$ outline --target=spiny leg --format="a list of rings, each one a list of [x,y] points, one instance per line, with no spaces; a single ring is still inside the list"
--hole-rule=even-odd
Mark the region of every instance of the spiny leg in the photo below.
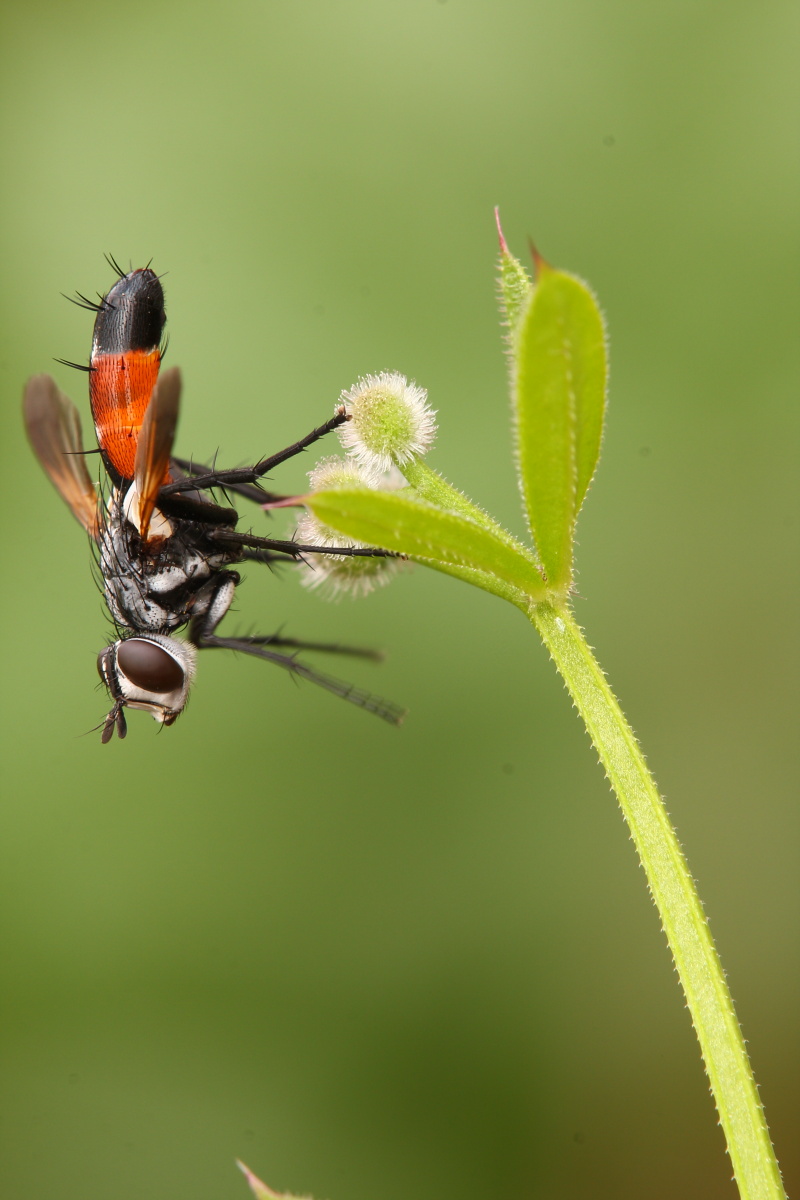
[[[347,557],[376,557],[403,558],[397,552],[371,547],[346,547],[306,545],[289,540],[263,538],[250,534],[240,534],[224,528],[209,529],[208,537],[223,544],[235,545],[246,548],[280,552],[294,558],[300,558],[305,554],[311,553]]]
[[[266,565],[271,568],[275,565],[280,564],[286,565],[295,561],[282,553],[272,552],[264,550],[244,548],[241,552],[241,561],[254,562],[260,563]]]
[[[215,636],[215,630],[231,606],[239,576],[234,572],[223,572],[214,582],[205,611],[194,618],[189,629],[189,641],[200,649],[215,648],[234,650],[254,656],[277,665],[297,678],[307,680],[392,724],[400,724],[406,711],[394,704],[337,678],[315,670],[292,655],[281,654],[266,648],[270,645],[370,657],[379,657],[372,651],[324,643],[305,643],[277,635],[268,637],[254,636],[235,638],[223,638]]]
[[[260,505],[283,500],[289,497],[266,491],[260,484],[238,483],[228,481],[221,489],[247,498]],[[191,460],[173,457],[171,461],[182,470],[187,472],[192,478],[192,482],[196,487],[196,479],[205,476],[212,476],[214,472],[213,468],[195,463]]]
[[[384,656],[382,652],[368,648],[345,645],[337,643],[325,643],[285,637],[276,634],[260,636],[256,635],[248,636],[239,636],[234,639],[238,644],[245,643],[252,646],[272,646],[319,653],[339,654],[343,656],[363,658],[372,661],[378,662],[383,661]]]
[[[161,495],[167,495],[188,490],[229,486],[233,489],[243,484],[253,484],[276,467],[305,450],[328,433],[342,425],[350,418],[342,406],[333,417],[302,439],[278,453],[263,459],[251,467],[234,468],[229,470],[213,470],[205,474],[175,481],[164,486],[161,490]]]
[[[203,637],[197,644],[199,648],[216,648],[233,650],[252,655],[270,662],[286,670],[296,678],[308,680],[337,696],[394,725],[400,725],[405,715],[405,710],[394,704],[337,678],[318,672],[292,656],[275,653],[249,639],[221,638],[212,635]]]
[[[240,577],[235,571],[222,571],[198,593],[201,610],[193,619],[189,627],[188,640],[198,647],[224,642],[236,643],[235,648],[277,646],[293,649],[360,657],[380,662],[383,657],[381,653],[372,649],[325,642],[315,642],[285,637],[279,633],[268,635],[247,635],[229,639],[219,639],[215,637],[215,631],[231,606]]]

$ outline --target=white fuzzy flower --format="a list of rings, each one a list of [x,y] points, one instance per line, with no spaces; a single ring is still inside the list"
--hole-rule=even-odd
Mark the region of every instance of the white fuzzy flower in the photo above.
[[[329,596],[338,598],[346,592],[356,596],[366,595],[377,587],[388,583],[396,573],[401,560],[389,557],[347,556],[318,554],[308,556],[300,564],[303,585],[313,589],[322,588]],[[312,492],[339,488],[376,486],[374,476],[369,476],[357,462],[336,456],[322,459],[308,474]],[[365,543],[352,539],[319,521],[312,513],[306,511],[296,526],[293,539],[302,544],[322,547],[333,546],[341,548],[365,548]]]
[[[352,459],[345,459],[337,455],[333,455],[320,460],[308,474],[311,492],[343,488],[371,486],[371,477],[367,478],[357,463]]]
[[[339,402],[344,404],[351,419],[340,428],[339,433],[342,445],[357,462],[369,472],[373,478],[386,472],[395,464],[401,467],[414,457],[423,456],[431,446],[436,432],[435,414],[428,404],[426,391],[398,373],[385,372],[378,375],[368,375],[342,394]]]

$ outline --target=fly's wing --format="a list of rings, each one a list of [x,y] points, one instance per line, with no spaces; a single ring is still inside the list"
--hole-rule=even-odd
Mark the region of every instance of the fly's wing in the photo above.
[[[169,464],[179,412],[181,388],[181,378],[179,368],[175,367],[163,372],[153,391],[141,428],[137,445],[134,472],[134,482],[138,499],[139,531],[143,540],[147,540],[152,516],[155,508],[159,490],[169,479]]]
[[[31,378],[26,385],[23,398],[23,416],[30,443],[44,470],[75,517],[92,536],[96,536],[98,525],[98,496],[87,470],[83,452],[80,417],[77,408],[60,390],[52,377],[45,373]]]

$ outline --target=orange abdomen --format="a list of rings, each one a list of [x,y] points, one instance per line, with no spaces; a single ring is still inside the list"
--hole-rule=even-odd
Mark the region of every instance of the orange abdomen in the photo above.
[[[125,479],[132,479],[138,439],[145,413],[158,377],[161,355],[159,348],[148,350],[129,350],[123,353],[93,353],[90,377],[90,396],[98,443],[113,468]]]
[[[90,397],[98,442],[107,464],[123,479],[133,480],[137,445],[142,423],[158,377],[161,358],[160,346],[165,320],[164,293],[158,276],[148,267],[124,273],[97,306],[90,364]]]

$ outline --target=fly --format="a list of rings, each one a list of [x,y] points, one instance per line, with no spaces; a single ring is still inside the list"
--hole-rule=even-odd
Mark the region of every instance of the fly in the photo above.
[[[98,670],[113,704],[102,726],[102,743],[127,734],[125,708],[146,710],[161,724],[171,726],[186,706],[199,650],[213,648],[237,650],[269,661],[397,725],[404,712],[393,704],[313,669],[296,656],[301,649],[376,658],[373,652],[335,645],[304,642],[275,635],[222,638],[216,631],[231,606],[241,576],[232,567],[244,562],[273,563],[298,560],[313,554],[383,557],[390,553],[379,549],[322,547],[237,532],[238,512],[215,502],[209,492],[217,487],[262,504],[272,497],[260,487],[261,478],[348,420],[344,408],[297,443],[248,467],[225,470],[199,467],[172,454],[180,404],[181,378],[177,367],[160,373],[165,320],[164,295],[159,277],[147,267],[124,274],[111,259],[120,279],[97,304],[79,295],[78,303],[96,312],[89,368],[89,390],[97,442],[110,481],[106,499],[100,496],[87,471],[78,411],[48,374],[33,376],[25,387],[23,410],[29,440],[46,474],[94,543],[106,603],[119,636],[98,655]]]

